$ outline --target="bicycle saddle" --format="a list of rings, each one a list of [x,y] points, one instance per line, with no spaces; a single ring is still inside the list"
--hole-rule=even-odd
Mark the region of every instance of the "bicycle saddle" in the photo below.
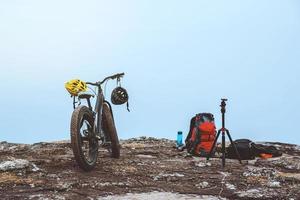
[[[81,92],[78,94],[78,98],[83,99],[89,99],[90,97],[94,97],[94,95],[92,93],[88,92]]]

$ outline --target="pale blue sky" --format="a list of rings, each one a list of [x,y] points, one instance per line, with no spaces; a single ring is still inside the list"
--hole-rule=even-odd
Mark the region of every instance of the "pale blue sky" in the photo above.
[[[280,141],[300,144],[300,134],[297,128],[300,117],[300,79],[300,5],[299,1],[285,0],[253,1],[210,1],[141,0],[99,1],[66,1],[56,0],[46,1],[34,0],[23,1],[0,1],[0,79],[2,83],[1,91],[0,140],[29,143],[54,140],[69,139],[69,123],[72,110],[72,100],[64,89],[64,82],[73,78],[80,78],[87,81],[95,81],[117,72],[126,72],[123,84],[129,91],[132,112],[128,113],[123,105],[113,107],[120,139],[145,135],[175,139],[177,130],[182,130],[186,136],[191,116],[199,112],[213,112],[220,128],[220,97],[229,98],[227,113],[227,126],[234,139],[247,138],[257,141]],[[108,96],[116,83],[112,82],[107,89]]]

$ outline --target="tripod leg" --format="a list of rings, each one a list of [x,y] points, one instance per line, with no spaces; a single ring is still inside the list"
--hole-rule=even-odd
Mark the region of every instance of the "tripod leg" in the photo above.
[[[219,136],[221,132],[221,130],[219,130],[213,144],[213,146],[212,146],[210,151],[207,157],[207,161],[211,158],[212,154],[213,151],[217,142]]]
[[[228,136],[232,146],[233,146],[236,154],[240,163],[242,164],[241,158],[239,153],[237,149],[235,144],[234,143],[228,130],[226,130],[226,132]]]
[[[225,166],[225,133],[226,132],[222,131],[222,165],[223,169]]]

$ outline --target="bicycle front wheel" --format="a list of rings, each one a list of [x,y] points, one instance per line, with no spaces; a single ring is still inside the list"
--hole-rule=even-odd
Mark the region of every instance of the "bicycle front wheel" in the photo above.
[[[115,125],[111,109],[107,103],[104,103],[103,105],[102,118],[102,128],[108,141],[110,142],[110,148],[109,150],[111,154],[111,157],[115,158],[119,158],[120,156],[120,146],[116,128]]]
[[[71,144],[75,158],[76,162],[78,163],[79,167],[85,171],[91,171],[95,166],[97,161],[98,151],[98,140],[93,130],[94,124],[94,119],[92,111],[88,107],[84,106],[78,106],[74,111],[72,115],[71,124]]]

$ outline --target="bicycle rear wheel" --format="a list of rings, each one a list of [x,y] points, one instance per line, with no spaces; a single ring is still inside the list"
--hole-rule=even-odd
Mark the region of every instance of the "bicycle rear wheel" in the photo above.
[[[106,103],[103,104],[102,119],[102,130],[103,130],[107,140],[110,142],[109,150],[111,154],[111,157],[115,158],[119,158],[120,156],[120,146],[116,128],[115,125],[113,117],[112,112],[109,105]]]
[[[98,140],[93,130],[94,124],[94,119],[93,114],[88,107],[84,106],[78,106],[74,111],[72,115],[71,124],[71,144],[75,158],[76,162],[78,163],[79,167],[85,171],[91,171],[95,166],[97,161],[98,151]]]

